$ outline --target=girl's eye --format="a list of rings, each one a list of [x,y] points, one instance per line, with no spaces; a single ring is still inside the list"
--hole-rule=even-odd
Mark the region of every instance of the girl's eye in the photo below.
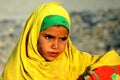
[[[52,39],[52,36],[48,35],[44,37],[47,39]]]
[[[63,41],[67,40],[67,37],[62,37],[64,38],[59,39]]]

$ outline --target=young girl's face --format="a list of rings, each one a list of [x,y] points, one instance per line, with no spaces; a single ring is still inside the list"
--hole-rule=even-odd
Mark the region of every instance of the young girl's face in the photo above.
[[[54,25],[56,26],[52,26],[40,32],[38,41],[37,45],[38,51],[41,55],[41,56],[45,58],[46,61],[51,61],[55,59],[57,57],[64,51],[67,41],[69,33],[67,29],[65,27],[61,26],[60,26]]]

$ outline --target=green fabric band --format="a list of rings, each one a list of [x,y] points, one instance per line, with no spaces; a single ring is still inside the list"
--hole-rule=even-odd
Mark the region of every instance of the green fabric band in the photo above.
[[[40,31],[46,30],[45,29],[55,25],[59,25],[63,26],[67,29],[70,30],[70,26],[68,22],[63,16],[55,15],[48,15],[50,16],[46,16],[43,20],[43,23],[42,23]]]

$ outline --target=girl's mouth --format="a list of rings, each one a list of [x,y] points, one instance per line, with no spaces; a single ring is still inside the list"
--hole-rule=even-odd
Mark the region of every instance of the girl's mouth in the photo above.
[[[58,55],[58,52],[50,52],[50,56],[55,57]]]

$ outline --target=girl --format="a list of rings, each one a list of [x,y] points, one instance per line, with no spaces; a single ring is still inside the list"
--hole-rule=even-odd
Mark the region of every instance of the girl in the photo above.
[[[19,40],[6,65],[5,66],[3,73],[0,79],[1,80],[78,80],[76,79],[81,80],[83,79],[88,80],[98,80],[96,79],[103,80],[117,80],[118,77],[119,79],[120,71],[120,56],[113,50],[100,57],[101,56],[96,55],[92,56],[86,52],[82,52],[78,50],[73,46],[71,41],[69,37],[70,27],[71,26],[68,12],[58,3],[56,2],[51,2],[49,3],[44,4],[36,9],[30,16],[27,21],[24,29]],[[115,67],[114,71],[112,71],[111,75],[103,74],[101,75],[106,75],[105,77],[101,77],[99,73],[99,69],[103,70],[107,72],[108,70],[103,68],[105,67],[106,69],[106,65],[108,67]],[[115,70],[119,72],[115,72],[115,71]]]

